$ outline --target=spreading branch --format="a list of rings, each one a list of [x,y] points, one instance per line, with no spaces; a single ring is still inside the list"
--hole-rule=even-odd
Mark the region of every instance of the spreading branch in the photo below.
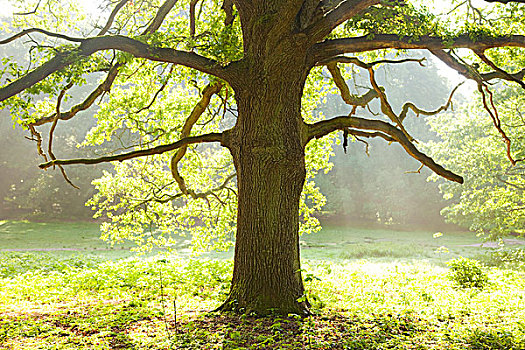
[[[444,168],[438,164],[431,158],[419,151],[402,130],[398,129],[393,125],[383,121],[354,117],[342,116],[327,120],[318,122],[314,124],[308,125],[309,129],[309,140],[322,137],[336,130],[343,130],[348,128],[364,130],[370,130],[379,132],[389,136],[399,143],[403,147],[407,153],[439,175],[449,180],[460,183],[464,181],[462,177]]]
[[[8,44],[24,36],[34,33],[38,33],[72,42],[77,42],[81,43],[86,39],[61,34],[38,28],[30,28],[21,31],[7,38],[0,41],[0,45]]]
[[[472,80],[476,81],[478,84],[482,82],[488,82],[495,79],[499,79],[513,81],[522,81],[525,76],[525,69],[522,70],[516,73],[510,73],[499,70],[500,71],[495,71],[484,73],[479,72],[471,66],[461,62],[457,59],[449,52],[442,50],[431,50],[431,53],[438,58],[448,66],[455,70],[466,78]]]
[[[74,106],[68,111],[60,114],[59,119],[62,120],[68,120],[74,117],[78,112],[83,111],[92,106],[98,97],[105,93],[109,92],[112,85],[124,63],[115,63],[110,67],[105,80],[99,85],[96,88],[84,101]],[[176,0],[171,0],[165,2],[158,11],[154,19],[147,29],[145,29],[142,35],[150,34],[156,31],[171,8],[176,4]],[[110,16],[106,25],[99,35],[104,34],[109,28],[116,15],[120,9],[129,0],[122,0],[115,8]],[[56,114],[39,119],[31,123],[33,126],[37,126],[52,122],[55,118]]]
[[[349,93],[348,88],[340,72],[334,62],[352,63],[368,71],[371,84],[375,93],[375,97],[379,97],[381,104],[381,111],[404,132],[407,137],[411,140],[414,140],[408,133],[402,124],[404,117],[396,115],[388,100],[383,87],[378,86],[375,76],[374,66],[385,63],[395,63],[416,62],[423,66],[426,58],[416,59],[390,60],[385,59],[376,61],[369,63],[364,62],[355,57],[338,56],[329,60],[327,65],[337,85],[340,89],[343,95],[348,95]],[[351,114],[352,116],[355,112],[355,106]]]
[[[499,67],[486,56],[484,51],[476,50],[475,52],[478,57],[486,64],[490,67],[496,72],[502,74],[500,75],[504,77],[504,79],[518,83],[524,90],[525,88],[525,82],[522,82],[523,76],[522,79],[518,79],[518,77],[514,76],[506,71],[502,69]]]
[[[373,88],[379,96],[381,109],[382,113],[388,117],[391,121],[395,123],[411,142],[414,140],[408,133],[404,126],[403,127],[402,121],[399,117],[394,111],[391,105],[388,100],[385,92],[383,87],[379,86],[375,78],[375,71],[371,66],[367,68],[369,75],[370,81]]]
[[[60,160],[53,160],[39,165],[39,168],[46,169],[55,165],[64,165],[83,164],[88,165],[104,163],[115,161],[122,161],[145,156],[160,154],[174,150],[187,145],[208,142],[222,142],[222,133],[210,133],[203,135],[185,138],[173,143],[159,146],[148,149],[139,150],[112,156],[107,156],[96,158],[84,158]]]
[[[77,49],[71,51],[58,53],[56,56],[29,73],[5,86],[0,89],[0,102],[15,95],[39,82],[51,74],[70,65],[79,59],[79,57],[85,57],[99,51],[108,50],[117,50],[129,53],[138,58],[143,58],[154,61],[178,64],[193,68],[208,74],[214,75],[227,81],[230,80],[230,76],[228,67],[223,67],[215,61],[201,56],[195,53],[177,50],[177,49],[156,47],[128,37],[118,35],[116,36],[107,36],[84,39]]]
[[[379,96],[376,91],[371,89],[368,92],[361,96],[354,95],[350,93],[350,90],[347,84],[338,67],[336,62],[332,62],[326,65],[333,78],[335,84],[339,90],[342,98],[345,103],[353,107],[351,114],[354,114],[358,106],[363,107],[365,106],[375,98]]]
[[[41,2],[41,0],[39,0],[34,9],[30,11],[26,12],[19,12],[13,13],[13,15],[20,16],[25,16],[30,15],[36,13],[40,6]]]
[[[185,122],[180,135],[181,139],[187,138],[190,135],[192,128],[207,108],[213,95],[218,93],[222,89],[223,85],[218,82],[209,84],[203,91],[201,99],[194,108]],[[178,170],[178,165],[179,163],[186,153],[187,149],[187,145],[185,145],[180,147],[176,153],[172,156],[170,167],[173,178],[176,180],[182,193],[194,195],[195,191],[188,190],[184,180]]]
[[[313,46],[311,52],[311,60],[314,65],[319,62],[347,53],[355,53],[385,49],[417,49],[438,50],[458,48],[466,48],[474,50],[485,50],[497,47],[525,47],[525,36],[519,35],[504,36],[500,37],[472,38],[467,35],[461,35],[453,39],[445,41],[443,38],[425,35],[418,38],[406,37],[400,37],[394,34],[377,34],[372,38],[365,36],[351,38],[333,39],[326,40]]]
[[[525,69],[516,74],[512,74],[505,71],[498,67],[484,55],[484,51],[474,50],[477,55],[488,65],[496,71],[493,72],[480,74],[473,66],[461,62],[449,53],[441,50],[431,52],[449,66],[454,69],[467,78],[476,81],[478,86],[478,90],[482,97],[483,106],[491,118],[495,127],[505,143],[507,157],[513,166],[517,161],[512,157],[511,150],[511,140],[502,128],[498,111],[493,100],[493,95],[487,85],[487,81],[497,78],[510,81],[517,82],[524,88],[525,84],[522,81]]]
[[[399,116],[399,121],[403,122],[407,115],[409,110],[412,110],[417,116],[422,115],[429,116],[433,116],[438,114],[449,109],[452,104],[452,100],[455,93],[458,89],[463,83],[460,83],[452,90],[446,103],[435,110],[431,111],[427,111],[419,108],[412,103],[408,102],[403,105],[402,111]]]
[[[306,27],[305,32],[313,43],[323,39],[338,26],[347,20],[355,16],[364,10],[381,2],[380,0],[347,0],[341,2],[322,17],[307,28]]]
[[[85,100],[78,104],[72,107],[67,111],[60,113],[59,120],[68,120],[74,117],[76,114],[89,108],[93,105],[98,97],[105,93],[109,91],[119,71],[123,64],[117,63],[110,68],[105,79]],[[55,121],[56,113],[51,115],[43,118],[38,119],[30,124],[34,126],[38,126]]]
[[[224,25],[227,26],[231,25],[234,21],[235,18],[233,8],[233,1],[231,0],[224,0],[223,2],[222,9],[225,13],[226,17],[225,15]]]

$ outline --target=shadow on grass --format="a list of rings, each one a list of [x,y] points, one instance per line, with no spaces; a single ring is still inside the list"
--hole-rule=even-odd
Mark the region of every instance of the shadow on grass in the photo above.
[[[288,318],[259,318],[231,315],[209,315],[188,322],[178,327],[176,336],[173,340],[172,347],[179,349],[351,349],[490,349],[513,350],[524,349],[524,339],[515,334],[499,330],[466,329],[462,332],[451,330],[447,322],[432,323],[412,315],[371,315],[364,317],[355,315],[347,316],[334,314],[325,316],[314,316],[306,319]]]
[[[69,312],[58,314],[9,317],[0,322],[0,349],[35,349],[35,344],[52,345],[54,349],[69,349],[72,345],[77,349],[275,349],[474,349],[514,350],[524,349],[525,329],[517,333],[502,329],[492,329],[479,324],[473,325],[466,324],[464,329],[457,326],[456,320],[429,321],[413,314],[397,314],[347,315],[336,313],[310,317],[303,319],[292,317],[270,317],[260,318],[227,314],[207,314],[183,320],[176,324],[172,321],[165,323],[162,317],[154,313],[145,305],[125,303],[116,305],[97,306],[83,312]]]

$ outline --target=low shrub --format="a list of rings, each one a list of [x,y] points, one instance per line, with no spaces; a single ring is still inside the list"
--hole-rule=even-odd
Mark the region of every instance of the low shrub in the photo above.
[[[461,288],[475,288],[482,289],[489,284],[488,276],[484,269],[483,265],[479,261],[461,257],[459,258],[450,260],[447,264],[450,268],[448,276],[455,284]]]

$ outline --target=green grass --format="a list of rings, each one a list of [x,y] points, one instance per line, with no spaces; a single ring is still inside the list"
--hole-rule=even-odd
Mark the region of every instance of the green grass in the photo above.
[[[468,246],[480,243],[480,239],[470,232],[444,232],[441,237],[434,238],[435,231],[404,231],[383,229],[327,227],[318,234],[306,235],[302,237],[302,256],[308,259],[322,259],[339,260],[358,259],[409,260],[413,259],[422,260],[427,260],[442,264],[447,260],[453,257],[463,256],[470,257],[478,256],[484,251],[478,247]],[[445,247],[445,252],[438,248]]]
[[[228,257],[229,254],[209,255],[199,259],[171,256],[134,257],[125,251],[110,251],[104,243],[96,240],[98,229],[94,224],[32,224],[27,222],[5,222],[0,227],[0,249],[50,248],[58,241],[63,246],[78,249],[73,251],[0,251],[0,349],[525,349],[525,272],[493,267],[485,268],[489,283],[483,288],[459,288],[451,278],[445,262],[458,255],[479,256],[483,248],[461,246],[479,242],[473,234],[448,232],[439,238],[433,238],[433,232],[405,232],[388,230],[328,228],[319,234],[301,237],[305,287],[315,315],[302,320],[291,315],[289,317],[254,318],[253,316],[220,315],[208,312],[220,305],[229,291],[232,263],[230,259],[211,259],[210,256]],[[447,246],[449,253],[435,253],[440,246]]]
[[[21,251],[45,251],[52,252],[59,255],[70,255],[80,251],[83,256],[87,254],[97,255],[96,256],[112,254],[116,257],[120,254],[114,252],[121,250],[126,256],[130,246],[118,246],[112,247],[108,244],[100,239],[99,225],[95,223],[89,223],[85,222],[77,223],[39,223],[24,221],[0,221],[0,251],[6,251],[10,250]]]
[[[293,317],[259,319],[229,315],[214,315],[206,312],[217,307],[227,294],[232,265],[228,260],[201,260],[154,258],[127,258],[119,261],[87,260],[84,265],[64,264],[55,271],[48,269],[49,262],[16,271],[0,280],[0,349],[107,349],[111,348],[144,349],[188,348],[193,349],[284,349],[522,349],[525,344],[525,276],[519,272],[494,268],[488,270],[490,285],[484,289],[457,289],[447,276],[447,269],[426,263],[392,263],[357,261],[338,263],[319,261],[304,261],[305,276],[315,276],[306,282],[306,288],[316,316],[301,320]],[[23,253],[10,253],[6,265]],[[176,302],[177,321],[172,301]]]
[[[301,236],[302,257],[308,259],[322,259],[339,260],[376,258],[390,260],[426,259],[443,264],[448,259],[461,256],[474,257],[487,250],[466,246],[480,243],[480,239],[470,232],[444,232],[440,238],[433,238],[434,231],[402,231],[382,229],[326,227],[319,233]],[[128,243],[113,246],[99,239],[100,233],[97,223],[36,223],[24,221],[0,221],[0,251],[33,251],[38,250],[61,256],[89,256],[113,259],[134,256],[128,251],[132,244]],[[224,253],[212,253],[206,256],[216,258],[231,258],[234,250]],[[179,248],[186,248],[188,237],[181,237]],[[443,246],[448,249],[448,254],[436,251]],[[187,250],[178,250],[177,255],[188,255]]]

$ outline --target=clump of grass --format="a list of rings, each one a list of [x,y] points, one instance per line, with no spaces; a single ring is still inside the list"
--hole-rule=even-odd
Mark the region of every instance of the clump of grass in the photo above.
[[[344,250],[339,255],[339,259],[359,259],[382,258],[402,259],[403,258],[421,256],[425,256],[423,249],[410,245],[398,245],[387,242],[380,244],[360,244],[345,246]]]

